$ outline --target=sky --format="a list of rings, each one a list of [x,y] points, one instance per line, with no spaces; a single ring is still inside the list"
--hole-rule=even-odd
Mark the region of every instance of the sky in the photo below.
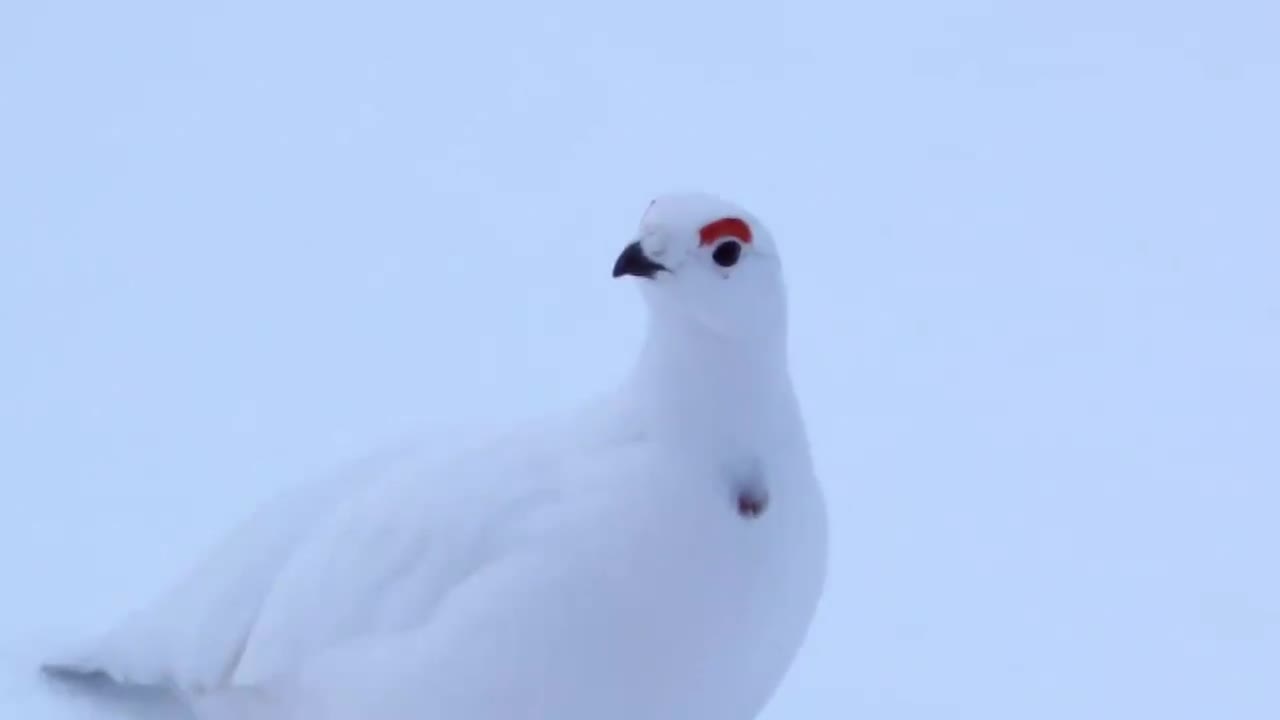
[[[28,675],[46,649],[102,626],[165,586],[248,511],[282,487],[403,436],[458,427],[492,428],[575,405],[618,382],[639,345],[643,310],[634,289],[608,275],[653,194],[705,189],[744,204],[769,224],[782,250],[791,298],[791,363],[832,517],[831,577],[809,640],[764,718],[1274,718],[1280,716],[1280,255],[1280,8],[1264,2],[644,2],[91,3],[51,1],[0,6],[0,549],[0,717],[81,718]]]

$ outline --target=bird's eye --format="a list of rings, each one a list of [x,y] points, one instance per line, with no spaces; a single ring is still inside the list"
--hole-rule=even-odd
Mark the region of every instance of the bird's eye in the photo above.
[[[735,265],[738,261],[741,255],[741,244],[734,240],[729,240],[716,247],[712,254],[712,258],[719,266],[727,268]]]

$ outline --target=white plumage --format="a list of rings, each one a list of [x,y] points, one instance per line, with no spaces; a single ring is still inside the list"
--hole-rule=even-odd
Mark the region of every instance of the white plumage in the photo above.
[[[169,593],[124,621],[80,653],[45,666],[63,679],[105,674],[117,683],[168,688],[202,718],[277,720],[748,720],[763,707],[786,671],[808,628],[826,573],[826,515],[787,367],[785,290],[774,240],[759,221],[728,201],[702,194],[665,195],[651,203],[635,241],[620,256],[614,275],[635,275],[650,309],[646,343],[634,370],[617,391],[578,412],[539,423],[443,458],[407,452],[373,459],[325,481],[301,486],[263,508]]]

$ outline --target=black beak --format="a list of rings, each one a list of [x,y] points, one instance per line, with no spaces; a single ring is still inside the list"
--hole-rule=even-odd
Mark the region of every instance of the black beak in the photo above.
[[[613,277],[615,278],[625,275],[630,275],[647,278],[653,277],[656,273],[668,269],[661,264],[650,259],[644,252],[640,243],[636,241],[626,246],[618,258],[613,269]]]

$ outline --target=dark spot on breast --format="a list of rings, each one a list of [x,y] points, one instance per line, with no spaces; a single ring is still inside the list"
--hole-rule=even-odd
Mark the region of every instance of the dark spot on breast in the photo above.
[[[761,489],[751,488],[744,488],[738,491],[737,500],[737,507],[738,513],[742,518],[755,519],[764,513],[768,505],[768,494]]]

